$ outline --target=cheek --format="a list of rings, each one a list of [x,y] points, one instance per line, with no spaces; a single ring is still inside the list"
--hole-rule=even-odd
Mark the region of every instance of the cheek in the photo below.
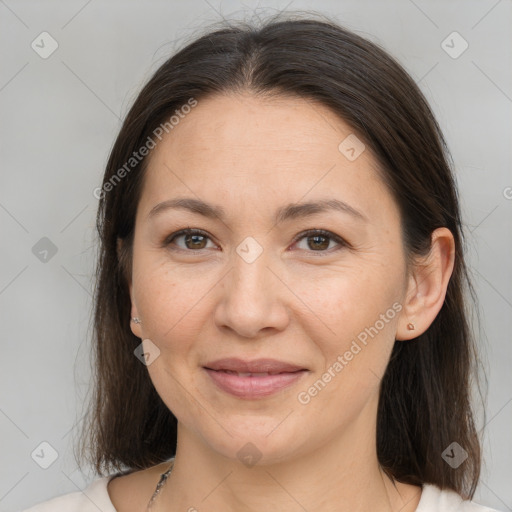
[[[173,336],[173,329],[179,329],[181,334],[190,332],[182,328],[182,322],[189,322],[194,313],[194,304],[198,302],[200,295],[205,293],[208,288],[206,282],[197,279],[190,270],[172,266],[161,251],[139,250],[134,252],[133,283],[133,297],[139,314],[144,320],[145,335],[148,337],[152,336],[164,342],[166,335]]]
[[[396,325],[401,307],[401,269],[397,267],[386,267],[379,265],[365,265],[360,268],[333,273],[322,280],[317,280],[314,287],[307,287],[303,280],[297,291],[315,314],[307,313],[309,320],[301,324],[321,355],[319,372],[306,384],[314,388],[304,387],[304,399],[315,403],[319,413],[326,403],[333,403],[346,410],[348,417],[370,398],[378,393],[380,381],[385,371],[395,339]]]
[[[194,359],[191,355],[195,348],[195,342],[199,337],[205,319],[199,318],[202,304],[200,300],[211,286],[207,282],[179,275],[167,265],[153,263],[147,259],[146,264],[140,258],[138,270],[134,274],[133,288],[138,310],[143,321],[143,336],[150,339],[159,349],[159,356],[147,367],[150,378],[157,392],[166,405],[181,422],[195,428],[193,419],[203,413],[200,403],[195,398],[198,394],[194,381],[190,376],[194,373],[193,363]]]
[[[304,318],[311,318],[308,326],[316,326],[318,335],[327,339],[332,338],[342,344],[356,336],[367,327],[375,324],[384,313],[389,312],[384,330],[388,330],[395,322],[395,309],[391,308],[394,303],[401,300],[402,282],[400,276],[400,269],[375,265],[361,265],[347,269],[337,269],[323,275],[317,274],[312,280],[303,274],[294,281],[294,292],[301,300],[304,305]]]
[[[396,324],[401,306],[397,294],[385,289],[379,290],[375,286],[369,287],[352,288],[348,285],[337,289],[343,292],[335,294],[332,290],[329,296],[316,304],[329,308],[330,328],[335,334],[324,328],[322,336],[310,331],[310,335],[322,357],[319,369],[300,390],[302,394],[297,397],[299,403],[314,417],[319,416],[332,423],[347,422],[358,415],[365,404],[378,397],[381,380],[385,372],[395,340]]]

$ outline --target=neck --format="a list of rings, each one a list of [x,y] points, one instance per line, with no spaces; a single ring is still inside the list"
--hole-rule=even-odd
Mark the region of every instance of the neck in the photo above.
[[[375,430],[356,425],[346,429],[343,436],[326,441],[324,445],[281,462],[264,465],[260,464],[248,467],[239,461],[221,455],[211,450],[190,431],[179,425],[178,434],[178,447],[174,467],[163,492],[158,510],[204,512],[223,510],[227,512],[247,512],[257,510],[297,511],[302,509],[311,512],[355,512],[371,510],[375,512],[414,512],[420,499],[421,488],[390,480],[381,469],[376,455]]]

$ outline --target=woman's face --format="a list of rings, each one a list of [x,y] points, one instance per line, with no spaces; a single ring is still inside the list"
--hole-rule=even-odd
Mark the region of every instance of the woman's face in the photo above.
[[[143,346],[150,354],[148,370],[157,392],[179,421],[180,439],[193,440],[229,458],[260,458],[267,463],[310,453],[330,441],[340,441],[355,428],[373,441],[380,380],[386,368],[395,337],[407,286],[407,278],[398,207],[377,173],[375,160],[354,136],[349,126],[324,106],[297,98],[259,99],[247,93],[242,96],[215,96],[201,101],[169,132],[152,152],[136,218],[131,285],[132,313],[143,323],[131,325],[134,333],[145,341]],[[185,207],[166,207],[160,203],[180,198],[209,204],[194,211]],[[187,227],[201,232],[189,235],[170,236]],[[300,205],[323,202],[324,208]]]

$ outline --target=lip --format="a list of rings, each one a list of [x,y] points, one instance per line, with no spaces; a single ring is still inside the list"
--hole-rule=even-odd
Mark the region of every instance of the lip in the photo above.
[[[204,365],[204,367],[210,369],[218,371],[221,370],[226,370],[238,372],[253,373],[276,373],[293,372],[307,369],[301,366],[273,359],[266,358],[251,360],[245,360],[237,358],[225,358],[210,362]]]
[[[272,359],[260,359],[249,361],[236,358],[226,358],[207,363],[203,367],[214,383],[223,391],[239,398],[250,400],[265,398],[278,392],[294,384],[309,371],[305,368],[294,364]],[[253,375],[255,374],[266,374],[264,375]]]

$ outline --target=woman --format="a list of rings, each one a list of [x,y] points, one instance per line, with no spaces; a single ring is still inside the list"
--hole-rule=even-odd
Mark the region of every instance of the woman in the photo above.
[[[265,26],[231,25],[202,35],[163,64],[142,90],[128,114],[111,153],[102,185],[95,193],[100,200],[97,223],[101,241],[96,290],[95,329],[97,368],[95,396],[83,447],[100,476],[84,492],[64,495],[29,509],[33,512],[65,510],[140,511],[252,511],[489,511],[472,502],[480,471],[480,446],[470,402],[470,383],[477,359],[466,315],[465,290],[469,284],[462,250],[461,223],[456,191],[442,134],[421,92],[403,69],[379,47],[328,20],[296,17],[266,21]]]

